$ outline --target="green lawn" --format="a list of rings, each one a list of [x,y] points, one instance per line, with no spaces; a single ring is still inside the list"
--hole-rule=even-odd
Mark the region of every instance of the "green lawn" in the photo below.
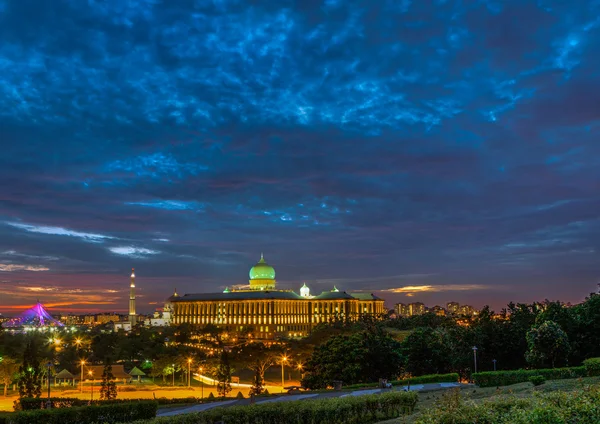
[[[600,384],[600,377],[590,377],[577,379],[551,380],[536,388],[530,383],[523,383],[497,388],[492,387],[488,388],[468,387],[464,387],[460,389],[461,394],[463,398],[477,402],[488,400],[492,400],[499,397],[509,395],[526,398],[531,396],[535,392],[571,391],[583,388],[585,386]],[[438,401],[439,401],[447,390],[440,390],[436,391],[419,393],[419,401],[414,413],[412,415],[379,423],[380,424],[409,424],[413,423],[421,411],[431,407]]]

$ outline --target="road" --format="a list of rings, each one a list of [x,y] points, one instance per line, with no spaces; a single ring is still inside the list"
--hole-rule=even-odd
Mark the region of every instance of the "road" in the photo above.
[[[399,386],[389,389],[366,389],[347,392],[343,391],[311,394],[310,392],[296,395],[278,395],[277,397],[265,398],[257,398],[256,404],[292,401],[311,400],[335,397],[361,396],[364,395],[377,394],[386,391],[401,391],[408,390],[408,387]],[[172,408],[162,413],[159,409],[158,417],[179,415],[203,411],[219,407],[225,407],[241,405],[249,405],[249,399],[237,400],[218,401],[174,410]],[[459,383],[429,383],[431,384],[415,385],[410,387],[410,391],[431,391],[440,390],[463,386]]]

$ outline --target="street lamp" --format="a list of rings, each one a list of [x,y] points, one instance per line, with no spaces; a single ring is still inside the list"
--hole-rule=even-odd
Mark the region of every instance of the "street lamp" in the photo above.
[[[80,391],[82,394],[83,390],[83,367],[85,364],[85,360],[81,360],[80,364],[81,368],[80,383]]]
[[[283,355],[281,359],[281,370],[282,392],[283,394],[284,386],[284,364],[287,360],[288,359],[287,356]]]
[[[47,364],[48,371],[47,372],[47,381],[48,385],[47,387],[48,391],[47,396],[47,409],[51,408],[50,393],[51,390],[50,385],[50,375],[52,364],[53,363],[49,362]]]
[[[172,378],[172,385],[174,388],[175,376],[175,364],[172,364],[173,375]]]
[[[493,370],[496,371],[496,366],[497,360],[495,359],[493,359]]]
[[[472,348],[474,355],[474,373],[477,373],[477,348],[478,347],[474,346]]]
[[[94,385],[93,372],[91,369],[88,373],[91,378],[91,401],[93,401],[93,391]]]
[[[203,390],[204,384],[202,378],[203,367],[199,367],[200,378],[201,390],[201,396],[202,400],[204,398],[203,394]]]
[[[190,369],[192,361],[192,360],[190,357],[188,360],[188,389],[191,385],[191,373]]]
[[[298,371],[300,371],[301,375],[301,380],[303,379],[304,371],[302,362],[301,364],[300,362],[297,366]]]

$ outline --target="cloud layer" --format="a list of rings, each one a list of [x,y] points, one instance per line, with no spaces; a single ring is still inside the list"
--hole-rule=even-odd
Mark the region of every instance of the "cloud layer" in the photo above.
[[[281,286],[298,288],[303,280],[320,290],[337,281],[341,289],[382,291],[392,287],[425,286],[433,289],[411,292],[413,300],[489,303],[498,308],[511,299],[527,301],[546,297],[577,301],[594,289],[600,274],[600,186],[599,99],[600,1],[409,1],[242,2],[235,0],[173,2],[60,0],[47,5],[34,0],[0,1],[0,246],[0,278],[10,287],[24,283],[62,288],[67,292],[87,280],[127,284],[132,265],[149,301],[160,303],[177,285],[179,292],[204,291],[245,283],[247,272],[262,252],[276,266]],[[23,304],[16,292],[3,292],[0,308]],[[389,304],[405,299],[408,292],[384,292]],[[110,309],[127,306],[125,296],[114,304],[97,306]],[[65,303],[49,291],[47,302]],[[449,292],[438,287],[472,287]]]

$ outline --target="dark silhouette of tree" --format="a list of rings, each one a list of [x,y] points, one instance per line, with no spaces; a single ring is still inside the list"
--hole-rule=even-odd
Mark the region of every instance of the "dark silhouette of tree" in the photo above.
[[[264,379],[260,372],[258,368],[255,369],[255,374],[254,374],[252,387],[250,389],[250,395],[257,395],[255,396],[261,395],[264,391]]]
[[[38,349],[34,338],[30,338],[27,342],[23,356],[23,362],[19,369],[18,385],[20,398],[39,398],[41,395],[41,379],[42,373],[40,365],[40,359],[38,355]]]
[[[540,325],[533,327],[527,334],[527,341],[529,349],[526,355],[527,361],[533,365],[539,367],[554,367],[565,365],[570,348],[567,334],[561,328],[558,324],[553,321],[547,321]]]
[[[217,367],[216,373],[217,387],[217,392],[220,396],[224,397],[232,390],[231,385],[231,380],[232,372],[227,352],[224,348],[221,354],[219,363]]]
[[[103,370],[101,387],[100,392],[100,400],[111,400],[117,398],[117,391],[116,387],[115,378],[112,372],[112,367],[109,361],[105,365]]]

